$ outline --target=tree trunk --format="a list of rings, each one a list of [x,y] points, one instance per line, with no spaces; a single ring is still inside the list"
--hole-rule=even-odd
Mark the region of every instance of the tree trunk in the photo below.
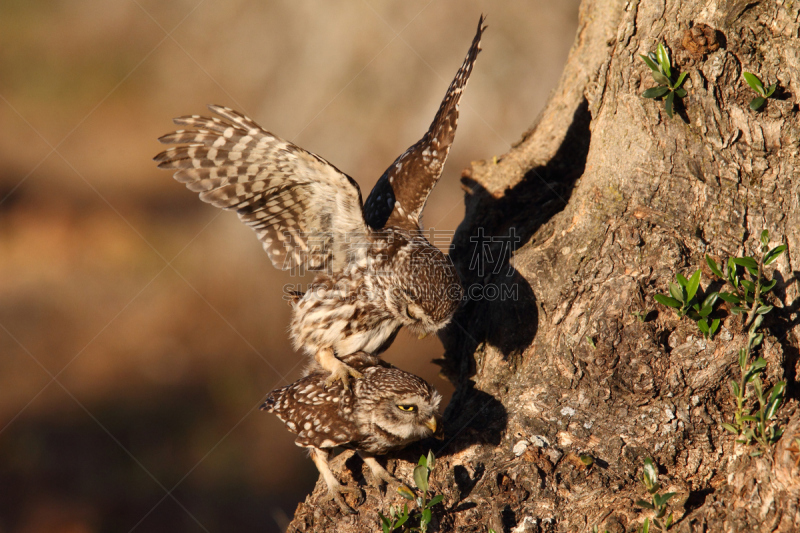
[[[800,473],[793,441],[800,433],[796,378],[800,338],[796,250],[800,250],[800,134],[795,97],[800,86],[799,4],[792,0],[584,0],[578,34],[563,75],[543,114],[512,150],[499,159],[475,163],[464,174],[466,216],[455,237],[452,256],[472,297],[442,336],[446,351],[441,367],[457,388],[445,415],[447,438],[443,443],[426,441],[388,459],[388,470],[410,483],[415,459],[430,447],[438,457],[431,490],[446,497],[433,513],[432,531],[514,532],[637,531],[651,512],[634,504],[649,497],[641,481],[644,457],[654,458],[663,490],[678,493],[668,504],[677,519],[672,531],[800,531]],[[722,325],[713,340],[705,340],[694,323],[652,300],[677,276],[703,268],[701,290],[720,290],[703,257],[754,255],[762,228],[769,229],[773,246],[785,241],[789,251],[767,269],[777,282],[759,353],[766,361],[765,386],[787,379],[787,398],[777,415],[785,435],[761,457],[750,457],[754,447],[740,444],[720,424],[731,421],[735,405],[727,382],[738,375],[737,352],[747,342],[742,319],[719,308]],[[366,498],[353,517],[342,517],[334,504],[321,504],[323,482],[299,508],[288,531],[380,531],[378,514],[405,500],[364,486]],[[668,119],[662,102],[640,96],[655,84],[639,55],[653,51],[664,42],[675,67],[688,74],[685,96]],[[779,89],[759,113],[747,107],[755,94],[742,80],[742,71],[755,72],[767,85],[777,82]],[[342,478],[350,484],[364,483],[360,459],[346,455]],[[692,42],[691,27],[715,29]]]

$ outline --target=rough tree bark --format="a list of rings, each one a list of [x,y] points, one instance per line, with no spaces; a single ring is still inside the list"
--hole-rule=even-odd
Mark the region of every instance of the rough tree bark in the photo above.
[[[454,240],[453,256],[467,285],[518,286],[517,298],[470,300],[442,336],[446,351],[441,367],[458,389],[446,411],[447,438],[444,443],[424,442],[388,461],[388,469],[407,481],[418,453],[432,447],[440,458],[431,484],[446,499],[434,514],[433,531],[590,531],[595,524],[612,532],[637,531],[646,515],[634,502],[647,495],[639,481],[645,456],[655,458],[664,488],[679,494],[672,501],[677,521],[673,531],[800,531],[800,473],[790,443],[800,432],[796,379],[800,338],[796,254],[800,247],[800,162],[796,96],[800,87],[800,6],[796,0],[585,0],[581,8],[579,31],[563,75],[543,114],[510,152],[495,160],[475,163],[464,174],[467,214]],[[761,353],[768,363],[765,381],[789,380],[788,395],[780,416],[786,434],[765,457],[755,458],[719,425],[733,416],[728,380],[738,372],[735,355],[744,342],[740,317],[728,316],[713,341],[704,341],[693,324],[652,301],[677,274],[704,268],[703,287],[712,279],[702,257],[753,253],[763,227],[790,249],[775,265],[775,309],[765,324],[769,331]],[[355,516],[342,517],[334,505],[319,503],[325,487],[321,482],[296,514],[289,531],[380,531],[377,514],[400,500],[364,486],[366,498]],[[654,84],[639,54],[654,51],[658,42],[665,43],[679,69],[690,72],[680,114],[669,120],[661,103],[639,96]],[[754,94],[741,79],[743,69],[779,85],[779,96],[756,114],[747,107]],[[716,30],[719,49],[683,43],[686,30],[702,23]],[[347,483],[364,483],[360,460],[345,455]],[[478,273],[473,256],[488,249],[496,263]],[[577,460],[582,453],[597,459],[590,469]],[[501,251],[509,242],[515,250],[511,261]],[[644,323],[631,313],[651,310]]]

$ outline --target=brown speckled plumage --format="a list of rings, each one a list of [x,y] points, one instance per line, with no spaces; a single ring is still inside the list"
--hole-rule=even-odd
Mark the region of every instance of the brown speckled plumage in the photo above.
[[[340,381],[326,386],[327,371],[313,366],[310,373],[293,384],[271,391],[261,409],[275,414],[296,437],[295,444],[307,448],[328,486],[330,494],[345,512],[351,512],[339,493],[350,490],[342,487],[328,466],[329,452],[336,446],[358,451],[378,481],[396,482],[373,456],[402,448],[412,442],[431,436],[441,436],[442,428],[438,409],[442,396],[421,378],[388,365],[376,356],[360,352],[344,357],[344,362],[363,374],[363,378],[355,380],[351,388],[346,389]]]
[[[294,311],[290,332],[295,346],[315,356],[324,367],[343,382],[342,364],[335,358],[361,351],[376,354],[387,348],[403,325],[420,335],[436,332],[449,321],[464,296],[459,279],[449,257],[430,244],[421,233],[420,216],[428,196],[441,174],[456,131],[459,101],[477,57],[483,28],[483,18],[464,62],[452,82],[427,133],[388,168],[363,205],[358,183],[323,159],[267,132],[251,119],[225,107],[209,106],[222,119],[192,115],[174,120],[187,128],[161,137],[161,142],[178,145],[155,156],[160,168],[175,169],[175,178],[212,205],[237,212],[241,220],[254,229],[274,265],[282,269],[303,268],[318,272],[310,288],[302,295],[293,293]]]

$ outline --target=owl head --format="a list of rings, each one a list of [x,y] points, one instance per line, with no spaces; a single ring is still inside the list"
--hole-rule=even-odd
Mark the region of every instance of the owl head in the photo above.
[[[362,432],[371,435],[382,435],[381,439],[376,439],[377,449],[366,450],[375,453],[384,453],[389,449],[399,448],[418,440],[432,436],[439,437],[443,435],[441,416],[438,412],[441,396],[432,386],[422,379],[414,375],[395,368],[371,367],[364,374],[364,379],[356,380],[355,385],[358,404],[355,410],[357,423]],[[366,442],[362,445],[366,448],[373,447]]]
[[[389,306],[401,323],[413,333],[421,337],[436,332],[447,324],[463,301],[464,293],[459,277],[450,257],[423,239],[424,243],[412,243],[413,247],[401,275],[397,276],[389,300]]]

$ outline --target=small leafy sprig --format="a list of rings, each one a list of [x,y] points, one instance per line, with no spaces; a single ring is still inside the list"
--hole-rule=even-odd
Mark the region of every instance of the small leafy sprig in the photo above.
[[[657,470],[651,458],[646,458],[642,480],[644,485],[651,497],[652,501],[639,500],[635,503],[640,507],[655,511],[652,523],[659,529],[664,531],[669,530],[673,523],[673,513],[671,513],[664,519],[667,512],[667,502],[676,494],[671,492],[661,495],[659,491],[661,487],[658,481],[658,475]],[[642,528],[642,533],[648,533],[650,525],[649,519],[645,519]]]
[[[655,54],[651,52],[646,55],[640,54],[640,56],[650,69],[653,78],[658,85],[643,92],[641,97],[656,99],[654,98],[664,97],[665,111],[668,117],[673,118],[674,97],[682,98],[687,95],[687,91],[681,87],[688,72],[683,72],[678,76],[677,80],[673,82],[672,73],[673,68],[668,53],[663,44],[659,43]]]
[[[715,261],[707,255],[706,260],[713,273],[732,287],[733,292],[721,292],[719,297],[732,305],[731,312],[735,314],[745,314],[745,327],[749,328],[746,344],[738,352],[739,382],[731,380],[730,387],[736,406],[733,423],[722,423],[724,429],[742,438],[736,441],[745,444],[757,443],[760,448],[751,452],[751,456],[760,456],[783,434],[783,429],[773,423],[776,414],[784,399],[786,381],[780,381],[765,393],[759,374],[765,370],[766,360],[760,356],[750,363],[751,356],[761,344],[764,336],[759,330],[765,315],[772,311],[774,307],[765,303],[764,298],[775,285],[777,280],[768,281],[764,278],[763,267],[774,262],[787,248],[785,244],[769,249],[769,231],[763,230],[760,236],[761,252],[758,261],[750,256],[728,259],[726,270],[724,274]],[[740,276],[738,267],[743,267],[751,279]],[[758,405],[749,406],[749,400],[754,395]]]
[[[435,456],[431,450],[427,456],[423,455],[414,470],[413,475],[414,481],[421,494],[417,496],[407,485],[401,485],[397,490],[400,495],[408,500],[416,503],[418,509],[410,513],[406,502],[401,510],[399,506],[390,508],[388,518],[379,512],[383,533],[389,533],[404,526],[410,518],[419,518],[419,527],[409,527],[402,531],[410,531],[426,533],[432,518],[431,508],[443,501],[444,495],[437,495],[428,500],[429,477],[435,466]]]
[[[779,439],[783,432],[783,428],[778,427],[771,423],[784,399],[786,381],[780,381],[765,393],[759,374],[764,371],[767,363],[763,358],[759,357],[751,363],[748,362],[750,352],[757,348],[763,338],[763,334],[754,332],[760,324],[762,316],[758,318],[749,332],[746,348],[740,349],[738,362],[741,372],[740,382],[730,380],[730,387],[736,403],[736,408],[733,424],[727,423],[722,424],[723,428],[736,435],[743,436],[736,441],[743,444],[749,444],[756,442],[760,448],[749,453],[755,457],[761,455],[773,444]],[[745,408],[748,399],[752,396],[753,391],[758,402],[758,406],[750,409]],[[752,383],[752,390],[747,386]]]
[[[757,316],[769,313],[774,307],[765,303],[763,297],[776,285],[776,280],[768,281],[763,278],[763,267],[773,263],[787,248],[786,244],[769,249],[769,230],[763,230],[760,237],[761,245],[761,256],[758,261],[751,256],[728,258],[727,267],[724,274],[712,257],[706,255],[706,262],[713,273],[731,286],[733,292],[719,292],[719,298],[731,304],[731,312],[735,315],[746,312],[745,328],[750,328]],[[750,280],[740,276],[738,266],[742,266],[749,275]]]
[[[743,72],[743,76],[748,85],[759,95],[751,100],[749,107],[754,111],[756,111],[762,107],[768,98],[772,96],[777,86],[777,82],[766,88],[760,79],[755,74],[748,72]]]
[[[689,279],[679,273],[676,276],[678,283],[669,283],[669,295],[657,294],[653,298],[661,304],[674,309],[678,317],[687,316],[695,322],[703,335],[707,340],[713,337],[719,327],[720,319],[713,319],[709,325],[707,318],[711,313],[719,295],[715,292],[708,294],[701,303],[698,298],[698,293],[701,271],[697,270]]]

